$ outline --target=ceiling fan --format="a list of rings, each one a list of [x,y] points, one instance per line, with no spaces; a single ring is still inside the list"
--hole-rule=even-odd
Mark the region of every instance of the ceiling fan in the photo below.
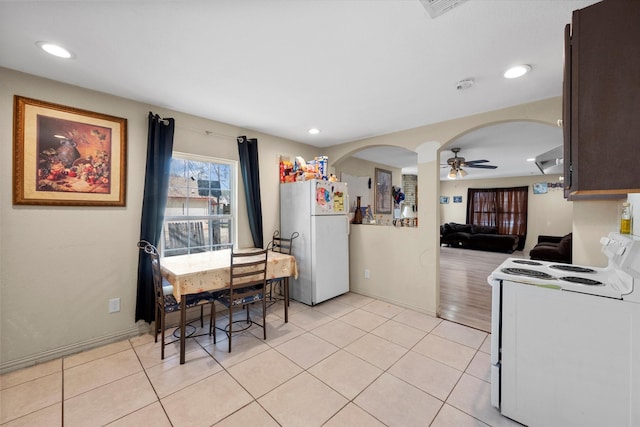
[[[482,164],[490,162],[487,160],[478,160],[466,161],[464,157],[458,157],[458,153],[460,152],[460,148],[453,148],[450,150],[454,153],[454,157],[447,159],[447,164],[441,165],[441,167],[451,167],[448,177],[451,179],[455,179],[458,177],[462,178],[468,174],[462,167],[471,168],[496,169],[498,166]]]

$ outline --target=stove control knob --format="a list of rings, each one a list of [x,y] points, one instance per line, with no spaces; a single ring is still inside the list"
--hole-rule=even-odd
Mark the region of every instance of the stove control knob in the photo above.
[[[616,254],[617,255],[622,256],[626,250],[626,247],[622,246],[621,246],[617,248],[615,252]]]
[[[607,237],[601,237],[600,242],[601,245],[607,245],[610,241],[611,240]]]

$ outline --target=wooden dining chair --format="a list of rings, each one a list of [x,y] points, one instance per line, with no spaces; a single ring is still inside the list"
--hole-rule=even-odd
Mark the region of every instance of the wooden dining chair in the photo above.
[[[275,230],[271,239],[266,249],[289,255],[292,253],[293,241],[299,236],[299,232],[294,232],[287,238],[281,237],[279,230]],[[285,298],[282,297],[283,292],[282,288],[285,284],[285,277],[280,277],[278,278],[272,278],[267,280],[267,290],[269,303],[272,304]],[[280,292],[280,297],[273,297],[273,290],[279,288]]]
[[[248,252],[237,252],[231,251],[230,280],[227,289],[218,293],[216,300],[228,309],[228,324],[224,329],[228,339],[228,352],[231,352],[233,333],[244,331],[254,324],[263,328],[263,337],[266,341],[266,304],[265,293],[268,250],[259,250]],[[249,311],[249,305],[260,301],[262,308],[262,324],[252,320]],[[233,321],[233,308],[246,308],[246,320]],[[216,322],[214,309],[212,333],[214,338],[214,345],[216,342]],[[234,331],[233,324],[242,322],[246,323],[244,327]]]
[[[148,254],[151,264],[155,298],[155,316],[154,320],[155,342],[158,342],[158,334],[161,333],[161,359],[164,359],[164,352],[165,346],[176,341],[176,340],[165,342],[165,328],[166,330],[165,318],[167,313],[176,312],[180,310],[180,305],[173,295],[173,286],[161,275],[160,257],[157,248],[146,240],[140,240],[138,243],[138,248]],[[203,292],[196,294],[186,295],[186,309],[200,306],[200,323],[203,328],[203,319],[204,307],[207,303],[211,305],[210,331],[212,327],[213,317],[215,313],[214,305],[215,301],[215,294],[208,292]]]

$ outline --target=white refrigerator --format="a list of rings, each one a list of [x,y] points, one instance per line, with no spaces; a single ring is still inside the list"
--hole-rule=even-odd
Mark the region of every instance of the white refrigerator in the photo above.
[[[346,183],[320,180],[309,180],[300,182],[280,184],[280,230],[282,237],[289,237],[294,231],[300,234],[293,242],[292,253],[296,259],[298,270],[298,279],[290,278],[290,297],[308,305],[314,305],[349,291],[349,230],[350,224],[348,216],[349,203]]]

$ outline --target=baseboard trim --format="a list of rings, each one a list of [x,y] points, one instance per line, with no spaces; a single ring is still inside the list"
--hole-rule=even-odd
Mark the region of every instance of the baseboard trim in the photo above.
[[[419,312],[425,314],[435,317],[439,317],[436,313],[430,310],[427,310],[422,307],[417,306],[409,304],[396,300],[388,298],[375,294],[357,289],[351,289],[350,292],[373,298],[392,304]]]
[[[2,374],[41,363],[70,355],[114,342],[134,337],[149,332],[150,328],[149,324],[142,322],[138,323],[127,329],[103,336],[67,345],[49,350],[6,362],[0,363],[0,374]]]

